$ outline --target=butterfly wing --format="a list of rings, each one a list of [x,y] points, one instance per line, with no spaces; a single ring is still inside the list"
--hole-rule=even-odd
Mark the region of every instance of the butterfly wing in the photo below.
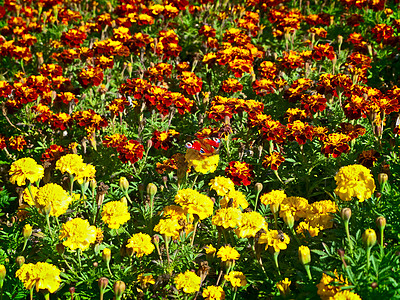
[[[186,147],[192,149],[197,150],[202,155],[210,155],[214,153],[219,147],[220,143],[220,139],[216,138],[205,138],[207,139],[202,139],[191,142],[186,143]]]

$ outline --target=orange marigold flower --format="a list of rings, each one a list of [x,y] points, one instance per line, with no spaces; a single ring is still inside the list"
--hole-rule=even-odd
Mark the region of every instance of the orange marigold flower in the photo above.
[[[185,90],[187,94],[192,95],[194,95],[200,92],[202,88],[203,83],[202,80],[193,73],[188,71],[184,71],[183,73],[182,71],[181,79],[179,87],[184,90]]]
[[[242,91],[243,87],[243,85],[236,79],[228,78],[228,79],[222,82],[222,84],[221,88],[224,92],[229,93],[234,93],[240,91]]]
[[[348,153],[350,150],[350,146],[346,143],[350,141],[350,137],[347,135],[340,133],[332,133],[327,136],[323,141],[324,144],[322,148],[321,147],[321,152],[327,157],[328,157],[330,153],[335,158],[339,156],[343,153]]]
[[[103,71],[101,68],[97,67],[93,67],[89,66],[88,69],[84,69],[80,72],[78,76],[78,80],[83,87],[87,87],[91,85],[98,86],[102,83],[104,76]]]
[[[251,179],[254,177],[253,166],[244,162],[235,161],[231,161],[227,167],[226,166],[225,172],[226,176],[230,178],[234,183],[236,185],[242,185],[242,184],[246,186],[251,184]]]
[[[167,130],[169,131],[161,131],[163,132],[157,131],[159,130],[154,131],[152,139],[154,147],[157,149],[161,148],[160,147],[164,150],[168,150],[172,145],[172,141],[177,139],[178,135],[179,137],[179,132],[176,131],[172,129]]]
[[[9,145],[10,149],[20,151],[22,151],[27,144],[23,136],[14,136],[9,139]]]
[[[278,168],[285,160],[285,158],[278,152],[273,152],[269,155],[266,155],[263,160],[262,164],[264,168],[269,168],[273,170],[278,170]]]
[[[61,42],[68,46],[72,48],[78,48],[84,41],[87,37],[86,33],[80,30],[79,30],[72,28],[73,29],[69,29],[67,32],[63,32],[61,36]]]
[[[129,140],[128,142],[121,144],[118,146],[119,158],[123,163],[131,162],[132,164],[143,158],[144,146],[137,141],[133,140]]]

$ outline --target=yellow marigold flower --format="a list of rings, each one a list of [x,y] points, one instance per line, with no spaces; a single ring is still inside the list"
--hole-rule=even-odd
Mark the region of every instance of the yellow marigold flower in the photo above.
[[[197,150],[191,149],[187,149],[187,151],[185,155],[185,159],[188,163],[189,168],[193,166],[196,172],[198,172],[204,174],[209,173],[213,173],[216,169],[218,165],[219,161],[219,156],[218,154],[210,155],[201,155]]]
[[[357,197],[360,203],[366,199],[370,198],[375,190],[376,186],[372,175],[369,169],[361,165],[356,164],[342,167],[336,175],[335,179],[337,186],[334,192],[338,195],[341,200],[346,201],[351,201],[353,197]]]
[[[287,197],[284,191],[280,190],[271,190],[273,191],[264,194],[260,197],[260,201],[265,205],[270,205],[270,209],[272,213],[277,213],[279,209],[279,207],[283,200]]]
[[[333,224],[333,214],[337,212],[337,206],[335,202],[328,200],[321,200],[323,201],[318,201],[311,204],[308,209],[306,218],[306,222],[309,222],[310,226],[316,227],[322,227],[326,229],[328,228],[332,228]]]
[[[61,157],[56,163],[56,169],[60,170],[63,173],[67,173],[73,175],[77,174],[79,172],[79,168],[83,165],[83,160],[81,156],[76,154],[68,154],[66,155]]]
[[[290,286],[291,282],[288,278],[284,278],[286,279],[280,281],[276,283],[276,287],[277,287],[281,294],[281,295],[285,296],[289,294],[290,294]]]
[[[187,219],[187,215],[188,215],[182,207],[175,205],[171,205],[163,208],[163,217],[174,219],[178,220]],[[189,213],[189,222],[192,222],[193,220],[193,215],[190,215]]]
[[[236,235],[242,238],[244,238],[255,237],[256,233],[260,230],[265,228],[266,226],[265,220],[263,216],[259,213],[254,211],[250,212],[247,212],[242,214],[242,218],[240,222],[239,226],[235,231]]]
[[[175,202],[183,207],[187,213],[193,214],[198,216],[200,220],[202,220],[212,215],[214,203],[209,197],[200,193],[195,190],[189,189],[179,190],[175,198]]]
[[[61,228],[60,233],[59,240],[67,239],[63,243],[63,245],[71,249],[71,250],[80,249],[83,251],[87,249],[90,245],[96,241],[96,226],[90,226],[89,221],[78,218],[76,218],[69,221],[62,225],[62,230]]]
[[[236,271],[231,271],[229,274],[224,276],[225,279],[230,282],[233,287],[241,287],[246,285],[247,283],[246,277],[245,276],[242,272]]]
[[[240,209],[232,207],[227,207],[229,208],[222,208],[216,211],[215,215],[212,218],[212,224],[216,226],[220,226],[225,228],[234,228],[239,225],[242,218],[242,213]]]
[[[152,243],[151,241],[151,237],[147,234],[142,233],[138,233],[133,235],[130,239],[128,239],[126,247],[128,248],[132,248],[133,252],[136,253],[137,258],[138,257],[142,257],[144,255],[148,255],[152,253],[154,251],[155,247]]]
[[[225,196],[229,191],[234,190],[235,190],[235,186],[232,180],[228,178],[220,176],[218,176],[211,180],[209,185],[211,186],[211,189],[216,191],[217,195],[221,196]]]
[[[298,250],[299,258],[300,262],[304,265],[306,265],[310,263],[311,261],[311,253],[309,247],[301,245]]]
[[[90,164],[83,163],[79,165],[78,166],[75,170],[75,179],[79,184],[83,184],[84,181],[88,182],[89,181],[93,179],[94,179],[96,171],[95,166],[94,166]]]
[[[155,279],[154,279],[152,274],[148,275],[145,275],[142,273],[138,275],[137,280],[140,285],[144,288],[151,284],[155,284]]]
[[[182,227],[177,219],[161,219],[158,224],[154,227],[154,231],[164,235],[168,237],[172,237],[174,239],[178,239],[180,230],[182,229]]]
[[[217,257],[222,259],[220,260],[222,261],[229,261],[238,260],[240,256],[239,252],[234,248],[228,245],[229,246],[225,246],[221,247],[217,253]]]
[[[245,209],[249,206],[249,204],[246,199],[246,196],[241,192],[236,190],[232,190],[220,200],[220,204],[221,208],[225,208],[229,206],[229,205],[236,208],[242,207],[240,208]]]
[[[225,298],[225,293],[222,287],[220,286],[208,286],[208,287],[204,289],[202,295],[205,300],[224,300]]]
[[[307,222],[300,222],[296,229],[297,234],[302,234],[305,238],[306,236],[305,232],[308,232],[312,238],[313,237],[318,236],[319,232],[325,228],[321,226],[318,226],[314,227]]]
[[[204,248],[206,252],[206,254],[210,254],[209,255],[211,254],[214,255],[216,253],[216,249],[217,248],[213,247],[214,246],[210,244],[204,247]]]
[[[130,214],[127,206],[124,202],[120,201],[113,201],[106,203],[103,207],[101,215],[102,217],[102,221],[106,223],[110,229],[117,229],[122,225],[126,223],[130,218]]]
[[[70,203],[72,202],[72,198],[68,194],[59,184],[49,183],[39,188],[34,199],[35,205],[39,210],[43,210],[50,205],[51,207],[50,215],[58,217],[66,212]]]
[[[35,160],[31,158],[22,158],[12,163],[9,172],[10,177],[10,182],[19,186],[25,185],[27,180],[33,183],[43,178],[44,174],[44,169],[41,165],[37,164]]]
[[[46,290],[51,293],[54,293],[59,288],[61,281],[60,275],[61,271],[55,266],[51,264],[44,262],[39,262],[35,264],[30,263],[28,264],[23,264],[20,269],[16,271],[16,276],[23,282],[25,289],[29,290],[36,286],[37,293],[40,290]]]
[[[36,198],[36,196],[38,189],[36,186],[31,185],[30,190],[31,188],[31,193],[30,193],[28,188],[25,188],[22,196],[23,200],[31,206],[34,206],[35,204],[34,199],[32,199],[31,194],[32,192],[33,197]]]
[[[341,274],[339,278],[339,276],[336,270],[334,270],[334,272],[335,278],[333,278],[327,274],[323,273],[321,278],[320,283],[317,284],[317,289],[318,289],[317,293],[321,298],[321,300],[329,300],[336,294],[341,290],[341,287],[347,286],[347,279],[346,282]]]
[[[362,299],[358,294],[354,293],[349,290],[343,290],[339,292],[329,299],[332,300],[362,300]]]
[[[266,234],[262,234],[262,235],[259,240],[259,243],[265,243],[263,240],[266,239],[266,248],[271,247],[274,249],[274,252],[279,252],[283,250],[287,249],[287,245],[290,243],[290,239],[288,235],[279,230],[268,230]]]
[[[199,291],[200,289],[201,278],[195,274],[196,273],[189,271],[184,272],[186,273],[182,273],[178,274],[174,281],[178,290],[182,289],[184,293],[189,294]]]
[[[305,218],[307,214],[309,205],[307,199],[300,197],[287,197],[282,201],[280,210],[279,215],[282,218],[286,211],[291,211],[294,216],[296,221],[297,221],[301,218]]]

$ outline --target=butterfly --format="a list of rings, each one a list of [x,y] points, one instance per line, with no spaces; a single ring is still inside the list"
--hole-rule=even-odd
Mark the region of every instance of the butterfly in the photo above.
[[[217,149],[219,148],[221,140],[218,138],[204,138],[206,139],[201,139],[186,143],[186,148],[197,150],[202,155],[210,155],[214,154]]]

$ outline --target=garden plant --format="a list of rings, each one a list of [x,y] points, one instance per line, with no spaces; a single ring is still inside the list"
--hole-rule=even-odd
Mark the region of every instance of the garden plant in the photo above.
[[[0,300],[17,299],[203,299],[212,300],[235,299],[365,299],[400,299],[400,86],[400,4],[398,0],[285,1],[279,0],[2,0],[0,9]]]

